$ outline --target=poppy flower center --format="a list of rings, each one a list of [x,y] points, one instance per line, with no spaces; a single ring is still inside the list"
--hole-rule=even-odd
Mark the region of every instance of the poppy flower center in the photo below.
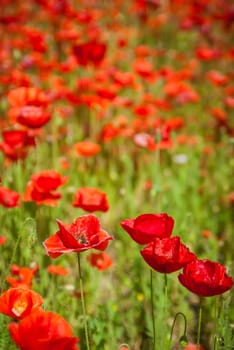
[[[82,232],[77,232],[76,237],[75,237],[77,240],[79,244],[88,244],[88,242],[86,234],[83,230]]]
[[[14,303],[12,310],[12,311],[14,314],[15,315],[18,317],[22,315],[22,314],[25,310],[27,306],[27,303],[22,301],[16,301],[18,302]]]

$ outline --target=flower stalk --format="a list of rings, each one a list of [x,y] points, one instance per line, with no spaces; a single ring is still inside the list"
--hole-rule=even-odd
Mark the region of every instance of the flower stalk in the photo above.
[[[200,339],[201,333],[201,329],[202,313],[202,309],[201,304],[199,308],[198,323],[198,332],[197,336],[196,349],[197,350],[199,349]]]
[[[151,299],[151,315],[152,319],[153,333],[153,349],[156,350],[156,329],[155,322],[154,305],[154,294],[153,277],[153,271],[154,270],[150,269],[150,283]]]
[[[81,299],[83,316],[84,322],[84,327],[86,344],[87,350],[90,350],[89,338],[88,329],[87,317],[86,310],[84,294],[83,284],[81,266],[80,255],[79,251],[77,254],[78,268],[78,274],[80,290]]]
[[[178,312],[175,316],[171,329],[170,339],[170,343],[172,342],[172,338],[174,329],[178,316],[182,316],[182,317],[184,320],[184,329],[183,334],[180,338],[180,343],[184,343],[182,344],[183,346],[185,342],[186,344],[187,342],[187,335],[186,337],[187,329],[187,321],[186,317],[183,312]]]

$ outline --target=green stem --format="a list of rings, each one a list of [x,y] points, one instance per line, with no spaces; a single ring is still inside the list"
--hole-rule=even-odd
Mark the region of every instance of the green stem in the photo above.
[[[184,329],[183,336],[182,336],[184,340],[186,339],[187,325],[187,320],[185,315],[183,314],[185,313],[179,312],[175,315],[175,316],[172,326],[170,336],[170,343],[172,340],[172,338],[175,325],[176,321],[178,316],[182,316],[184,320]]]
[[[163,299],[163,315],[164,333],[167,334],[168,334],[167,322],[168,310],[168,278],[166,272],[164,275],[164,282]],[[168,338],[167,337],[163,337],[162,342],[162,346],[164,349],[168,348]],[[165,341],[166,343],[167,345],[165,345]]]
[[[156,332],[155,323],[154,306],[154,297],[153,280],[153,271],[154,270],[150,269],[150,282],[151,298],[151,315],[152,319],[153,333],[153,349],[156,350]]]
[[[200,349],[199,348],[200,341],[201,331],[201,327],[202,313],[202,309],[201,304],[199,308],[198,324],[198,332],[197,337],[196,350]]]
[[[217,350],[217,337],[215,334],[214,339],[214,345],[213,349],[216,350]]]
[[[214,332],[213,343],[213,349],[216,350],[217,346],[217,329],[218,325],[217,324],[219,315],[217,314],[219,314],[218,309],[219,298],[216,295],[215,302],[214,318],[215,320]]]
[[[164,315],[166,319],[167,313],[167,309],[168,293],[168,283],[167,274],[164,274]]]
[[[78,265],[78,275],[80,287],[81,301],[82,305],[82,309],[84,321],[84,325],[85,335],[87,350],[90,350],[89,340],[88,329],[87,319],[85,303],[84,295],[83,284],[81,269],[80,254],[78,251],[77,255]]]

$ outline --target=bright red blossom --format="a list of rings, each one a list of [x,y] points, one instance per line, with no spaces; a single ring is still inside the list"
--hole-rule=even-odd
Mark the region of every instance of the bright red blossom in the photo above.
[[[61,194],[58,192],[56,192],[57,188],[61,186],[66,183],[68,177],[64,177],[59,173],[53,170],[46,170],[36,174],[31,175],[31,181],[28,182],[26,188],[23,199],[26,201],[33,201],[40,205],[45,204],[43,205],[48,205],[53,206],[57,205],[57,201],[61,198]]]
[[[51,118],[51,115],[47,112],[41,107],[35,106],[25,106],[19,110],[17,120],[18,123],[29,128],[36,129],[41,127],[47,123]]]
[[[162,238],[163,239],[157,238],[151,242],[142,250],[141,249],[141,254],[145,261],[155,270],[161,273],[171,273],[176,271],[182,268],[197,257],[192,253],[189,250],[185,245],[180,242],[180,237],[176,236],[172,237]]]
[[[79,339],[72,335],[72,330],[70,326],[64,318],[57,314],[52,312],[46,312],[42,310],[31,313],[28,317],[26,317],[18,323],[10,323],[8,327],[12,338],[17,345],[21,350],[78,350],[77,343]]]
[[[32,286],[33,277],[34,277],[38,270],[38,266],[32,267],[34,268],[26,267],[20,267],[17,265],[12,265],[11,268],[11,274],[14,276],[8,276],[7,275],[6,280],[10,285],[10,286],[15,288],[19,287],[24,288],[31,288]]]
[[[59,265],[50,265],[47,267],[47,271],[51,274],[55,275],[64,276],[68,274],[69,274],[69,270]]]
[[[139,244],[147,244],[152,241],[156,238],[162,238],[169,237],[173,231],[174,222],[173,218],[169,216],[165,213],[159,214],[143,214],[139,216],[134,219],[126,219],[121,222],[121,225],[126,232]]]
[[[87,43],[78,44],[73,46],[73,53],[76,58],[78,64],[85,66],[89,64],[93,64],[95,65],[100,64],[104,57],[106,52],[106,46],[104,43],[95,41],[85,42]]]
[[[100,250],[105,250],[108,244],[109,240],[114,239],[109,234],[100,227],[100,223],[98,219],[95,215],[91,214],[87,214],[79,217],[71,224],[65,224],[59,220],[57,220],[58,225],[60,230],[43,242],[45,248],[47,253],[50,257],[55,258],[63,254],[74,252],[81,252],[93,248]]]
[[[83,187],[85,188],[80,188],[75,194],[75,198],[73,204],[74,208],[75,207],[81,208],[89,212],[100,211],[105,212],[109,209],[109,205],[107,199],[107,197],[105,193],[95,188]]]
[[[44,125],[50,120],[51,116],[46,109],[49,101],[47,97],[44,92],[37,88],[31,87],[20,87],[10,91],[8,95],[8,100],[10,105],[10,109],[8,113],[11,120],[16,122],[24,126],[35,129],[40,128]]]
[[[5,236],[0,236],[0,246],[5,244],[7,240],[7,237]]]
[[[0,149],[5,155],[5,156],[14,161],[18,159],[23,159],[26,157],[28,150],[30,146],[35,146],[35,140],[33,135],[30,135],[29,131],[25,130],[6,130],[2,132],[3,143],[2,141],[0,144]]]
[[[16,207],[19,205],[18,202],[20,198],[20,194],[16,192],[4,187],[0,187],[0,205],[1,205],[7,208],[11,208]]]
[[[90,157],[90,156],[94,156],[99,153],[100,153],[101,149],[100,145],[96,143],[89,141],[82,141],[75,143],[74,147],[76,152],[79,156]]]
[[[102,271],[107,269],[112,266],[113,262],[111,258],[107,253],[103,252],[99,253],[90,253],[90,254],[87,258],[88,261],[90,262],[91,266],[95,267],[99,270]]]
[[[32,311],[37,309],[43,304],[43,300],[41,296],[37,293],[31,290],[22,288],[10,288],[0,296],[0,312],[15,319],[21,319],[29,315]]]
[[[231,289],[233,285],[233,278],[227,275],[225,266],[224,266],[216,262],[204,259],[206,260],[194,260],[184,267],[183,273],[178,276],[178,278],[182,285],[192,292],[198,295],[205,297],[217,295],[221,294]]]
[[[185,350],[204,350],[204,347],[202,345],[198,345],[198,348],[196,344],[188,343],[184,349]]]

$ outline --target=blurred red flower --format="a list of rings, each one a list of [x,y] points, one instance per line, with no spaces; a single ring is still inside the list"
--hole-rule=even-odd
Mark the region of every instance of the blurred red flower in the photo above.
[[[138,133],[136,134],[135,134],[133,139],[135,144],[140,147],[145,148],[146,148],[151,151],[155,151],[157,147],[157,145],[153,136],[146,133]]]
[[[157,238],[153,241],[148,244],[141,252],[142,256],[146,262],[148,264],[155,270],[161,273],[171,273],[176,271],[182,268],[197,257],[192,253],[189,250],[185,245],[180,242],[180,237],[176,236],[175,237]]]
[[[19,288],[11,288],[7,290],[7,291],[0,295],[0,312],[15,319],[21,319],[29,315],[34,310],[39,308],[43,303],[43,298],[37,293],[29,289]]]
[[[143,214],[139,216],[134,219],[126,219],[121,222],[121,225],[126,232],[139,244],[148,244],[156,238],[162,238],[169,237],[173,231],[174,222],[173,218],[169,216],[165,213],[159,214]]]
[[[75,198],[73,204],[74,207],[82,208],[82,209],[87,211],[89,212],[100,211],[104,212],[108,211],[109,207],[109,206],[106,193],[103,192],[95,188],[84,187],[84,188],[77,189],[79,190],[75,193]]]
[[[228,77],[220,72],[221,71],[211,70],[206,75],[207,79],[215,86],[224,85],[228,82]]]
[[[81,142],[77,142],[74,146],[77,153],[79,155],[87,157],[96,155],[96,154],[100,153],[101,148],[99,144],[89,141],[79,141]]]
[[[75,57],[76,57],[77,63],[83,66],[85,66],[91,63],[95,65],[100,64],[104,57],[106,52],[106,44],[105,44],[101,42],[94,41],[90,41],[85,43],[74,45],[72,50]]]
[[[218,58],[220,58],[220,53],[217,49],[206,47],[199,47],[196,51],[196,55],[198,59],[205,61],[209,61],[214,60]]]
[[[153,66],[150,62],[143,58],[137,58],[133,63],[133,67],[136,73],[143,78],[152,78],[154,75],[154,70]]]
[[[68,274],[69,274],[69,270],[59,265],[50,265],[47,267],[47,271],[51,274],[55,275],[64,276]]]
[[[94,248],[98,250],[105,250],[108,244],[109,240],[114,239],[109,234],[100,227],[100,223],[98,219],[95,215],[91,214],[87,214],[79,217],[71,224],[65,224],[58,219],[57,222],[59,227],[59,231],[58,231],[43,242],[45,248],[48,255],[53,258],[59,257],[60,255],[69,253],[74,252],[81,252],[89,249]]]
[[[33,129],[39,128],[46,124],[51,118],[51,115],[41,107],[35,106],[25,106],[20,109],[18,113],[17,122],[22,125]]]
[[[6,280],[10,285],[11,287],[16,288],[18,287],[23,288],[29,288],[29,290],[32,286],[32,282],[33,278],[36,274],[39,268],[37,264],[36,266],[31,268],[29,267],[19,267],[19,266],[14,264],[14,265],[11,266],[11,274],[16,277],[8,276],[7,275]]]
[[[16,122],[24,126],[35,129],[35,128],[39,128],[46,124],[50,120],[51,116],[46,110],[49,100],[47,96],[42,91],[37,88],[31,87],[20,87],[10,91],[8,95],[8,99],[10,106],[8,114],[12,122]]]
[[[194,260],[184,267],[183,273],[178,276],[178,278],[182,285],[192,292],[198,295],[206,297],[211,296],[222,294],[232,288],[233,284],[233,280],[232,277],[228,276],[226,272],[226,267],[216,262],[211,261],[206,259],[204,260]]]
[[[2,132],[3,141],[0,145],[0,149],[5,155],[5,156],[14,161],[18,159],[24,159],[26,156],[30,145],[31,146],[35,146],[35,139],[33,135],[30,135],[30,132],[27,130],[6,130]]]
[[[9,331],[14,341],[21,350],[78,350],[77,343],[79,339],[77,337],[73,337],[71,328],[67,321],[64,318],[57,314],[49,311],[47,312],[42,310],[33,312],[18,323],[11,322],[8,326]]]
[[[204,347],[202,345],[198,345],[198,348],[196,344],[188,343],[184,349],[185,350],[204,350]]]
[[[0,205],[1,205],[7,208],[10,208],[19,206],[18,202],[20,197],[20,194],[17,192],[16,192],[4,187],[0,187]]]
[[[64,177],[59,173],[53,170],[45,170],[31,176],[31,181],[28,182],[23,196],[23,200],[27,202],[28,201],[33,201],[40,205],[46,205],[55,206],[57,205],[57,201],[61,198],[61,194],[58,192],[54,192],[57,188],[63,185],[67,182],[67,177]]]
[[[90,253],[90,254],[87,258],[88,261],[90,262],[91,266],[96,267],[98,270],[102,271],[108,269],[111,265],[112,267],[113,262],[111,258],[108,254],[104,252],[99,252],[101,253]]]
[[[47,106],[49,101],[48,98],[43,91],[35,87],[21,87],[13,89],[8,93],[8,101],[10,105],[11,108],[16,107],[21,107],[25,106],[25,105],[46,107]]]
[[[100,134],[100,140],[105,143],[110,142],[118,136],[120,132],[120,128],[118,127],[117,127],[111,123],[108,123],[103,126],[101,131]]]
[[[7,237],[5,236],[0,236],[0,246],[5,244],[6,240],[7,242]]]

